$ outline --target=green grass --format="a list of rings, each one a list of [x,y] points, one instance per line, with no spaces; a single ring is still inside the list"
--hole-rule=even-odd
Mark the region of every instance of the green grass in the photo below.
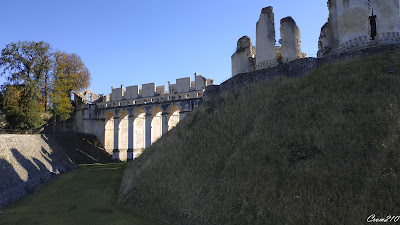
[[[34,224],[47,225],[100,224],[109,225],[113,224],[118,225],[123,224],[136,225],[149,225],[153,223],[140,218],[132,214],[125,209],[117,204],[118,190],[125,163],[114,163],[110,164],[101,164],[83,165],[71,172],[62,175],[56,180],[35,194],[30,194],[15,202],[3,210],[5,214],[0,214],[0,225],[22,224],[27,225]]]
[[[192,224],[285,224],[290,225],[337,224],[365,224],[368,216],[375,213],[379,217],[397,215],[400,204],[400,116],[398,91],[400,82],[400,53],[397,51],[371,57],[324,66],[299,79],[277,78],[226,92],[213,101],[203,104],[143,153],[140,158],[128,164],[121,187],[121,201],[130,207],[133,212],[156,217],[161,220]],[[388,65],[396,69],[394,73],[389,73]]]

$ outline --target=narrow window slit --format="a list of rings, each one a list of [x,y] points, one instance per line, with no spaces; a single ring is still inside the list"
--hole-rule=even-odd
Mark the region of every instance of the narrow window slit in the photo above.
[[[375,38],[377,35],[376,17],[376,15],[373,15],[369,17],[370,24],[371,28],[371,40],[375,40]]]

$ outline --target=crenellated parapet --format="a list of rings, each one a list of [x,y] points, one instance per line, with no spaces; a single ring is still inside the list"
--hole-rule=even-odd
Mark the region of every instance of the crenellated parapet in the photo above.
[[[104,96],[103,101],[96,103],[96,108],[106,108],[124,106],[143,104],[162,102],[185,99],[200,98],[203,96],[205,87],[213,84],[213,79],[208,79],[196,73],[193,81],[188,77],[176,79],[176,83],[172,84],[168,81],[168,90],[166,90],[165,86],[158,86],[154,83],[142,84],[142,89],[137,85],[133,86],[129,86],[125,89],[123,85],[119,88],[111,87],[111,94]]]

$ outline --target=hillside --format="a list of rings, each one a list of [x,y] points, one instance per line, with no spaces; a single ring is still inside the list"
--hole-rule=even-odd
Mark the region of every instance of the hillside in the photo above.
[[[389,52],[376,56],[323,66],[303,77],[295,79],[275,78],[256,84],[225,92],[214,100],[205,103],[149,148],[137,159],[127,165],[121,187],[120,201],[130,207],[132,211],[151,218],[177,224],[365,224],[367,217],[374,213],[378,218],[396,214],[400,203],[400,167],[399,116],[400,52]]]

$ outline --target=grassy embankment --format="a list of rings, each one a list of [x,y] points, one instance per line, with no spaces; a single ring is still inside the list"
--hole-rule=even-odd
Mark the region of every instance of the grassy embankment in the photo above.
[[[398,95],[400,80],[400,53],[396,52],[321,67],[304,77],[296,79],[278,78],[226,92],[211,102],[205,103],[143,153],[141,157],[128,164],[121,187],[121,201],[132,209],[135,213],[177,223],[202,224],[364,224],[369,215],[376,214],[378,218],[397,214],[400,203],[400,145],[399,138],[400,128]]]
[[[124,208],[117,205],[118,192],[125,163],[116,163],[112,164],[101,164],[83,165],[71,172],[61,175],[60,178],[45,187],[36,194],[29,195],[17,201],[4,209],[4,214],[0,214],[0,224],[5,225],[17,225],[21,224],[28,225],[38,224],[43,225],[105,224],[109,225],[113,224],[118,225],[122,224],[139,225],[154,224],[145,220],[139,218],[130,213]]]

